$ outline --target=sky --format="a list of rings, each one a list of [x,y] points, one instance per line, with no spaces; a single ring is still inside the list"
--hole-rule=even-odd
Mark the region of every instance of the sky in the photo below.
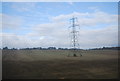
[[[2,32],[1,30],[2,43],[1,47],[5,47],[6,46],[10,48],[15,48],[36,47],[49,47],[54,46],[60,48],[58,47],[68,48],[71,46],[71,42],[70,35],[71,27],[70,29],[71,24],[70,20],[73,16],[78,18],[76,24],[79,24],[79,28],[78,26],[77,29],[79,32],[78,38],[78,42],[80,46],[80,48],[85,49],[101,47],[107,46],[109,47],[118,45],[118,26],[117,21],[118,23],[118,16],[117,18],[118,12],[118,3],[116,2],[2,2],[2,11],[0,11],[0,15],[2,18],[2,27],[1,25]]]
[[[64,2],[62,1],[67,2],[119,2],[119,0],[0,0],[3,2],[52,2],[50,1],[55,2]]]

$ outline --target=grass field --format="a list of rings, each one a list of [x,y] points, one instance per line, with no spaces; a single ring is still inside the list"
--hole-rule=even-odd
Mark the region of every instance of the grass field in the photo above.
[[[118,78],[118,51],[116,50],[95,50],[81,51],[77,52],[82,54],[82,57],[67,57],[68,54],[71,53],[70,51],[66,50],[3,50],[2,53],[2,65],[3,71],[2,73],[3,79],[114,79]]]

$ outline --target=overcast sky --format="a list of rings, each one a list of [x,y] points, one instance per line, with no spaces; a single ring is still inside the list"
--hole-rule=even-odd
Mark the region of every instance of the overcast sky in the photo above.
[[[89,48],[93,48],[107,46],[117,46],[118,44],[118,27],[117,25],[118,19],[117,15],[118,11],[118,3],[116,2],[36,2],[25,2],[9,2],[5,3],[6,2],[2,3],[2,11],[0,11],[0,15],[2,18],[2,30],[1,34],[2,38],[2,47],[9,46],[7,47],[11,48],[36,47],[48,47],[52,46],[59,47],[70,47],[70,40],[69,33],[70,19],[74,16],[78,18],[77,25],[78,23],[80,27],[79,32],[79,40],[80,48],[85,48],[85,49]]]

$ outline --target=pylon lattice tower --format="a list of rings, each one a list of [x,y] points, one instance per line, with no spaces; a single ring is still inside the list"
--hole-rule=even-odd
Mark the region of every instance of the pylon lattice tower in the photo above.
[[[72,54],[69,53],[68,56],[74,56],[75,57],[79,55],[80,56],[82,56],[79,50],[80,50],[79,45],[78,39],[79,31],[76,30],[79,28],[76,28],[80,25],[76,24],[77,18],[78,17],[74,17],[71,19],[70,20],[72,23],[71,27],[70,25],[71,31],[70,30],[71,42],[71,47],[72,47],[70,51],[72,51]]]

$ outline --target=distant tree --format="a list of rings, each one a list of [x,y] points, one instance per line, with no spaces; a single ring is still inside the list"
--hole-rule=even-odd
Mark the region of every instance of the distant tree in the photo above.
[[[8,50],[8,47],[3,47],[3,50]]]
[[[39,47],[37,48],[41,50],[42,48],[43,47]]]
[[[68,48],[58,48],[58,50],[68,50]]]
[[[25,48],[25,50],[29,50],[31,48]]]
[[[62,50],[64,48],[58,48],[58,50]]]
[[[34,47],[33,49],[36,50],[34,49],[38,49]]]
[[[64,50],[68,50],[68,48],[64,48]]]
[[[117,50],[120,50],[120,47],[117,47]]]
[[[48,47],[49,50],[53,50],[54,49],[55,51],[56,47]]]
[[[19,50],[29,50],[31,48],[22,48]]]
[[[17,50],[17,48],[13,48],[10,50]]]
[[[103,47],[104,50],[106,47]]]

